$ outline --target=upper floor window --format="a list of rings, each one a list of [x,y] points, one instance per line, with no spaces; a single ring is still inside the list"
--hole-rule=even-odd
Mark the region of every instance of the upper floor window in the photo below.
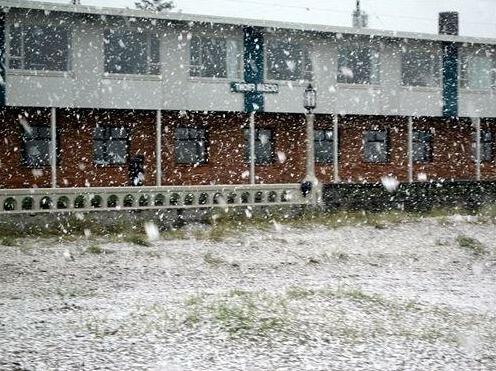
[[[427,163],[432,161],[432,133],[424,131],[419,131],[415,130],[413,133],[412,144],[412,158],[414,162],[419,163]]]
[[[286,41],[270,40],[267,44],[267,78],[270,80],[285,80],[289,81],[302,80],[312,80],[313,72],[312,64],[308,46],[300,43],[294,42],[290,40]]]
[[[333,134],[332,130],[314,130],[314,139],[315,163],[328,164],[333,162]]]
[[[389,152],[387,139],[388,135],[387,130],[372,130],[364,132],[363,142],[364,158],[365,162],[372,163],[384,163],[388,162],[388,152]]]
[[[401,69],[402,83],[405,86],[428,87],[434,87],[439,86],[440,82],[441,61],[440,56],[437,50],[409,50],[402,53]]]
[[[379,53],[370,47],[357,45],[348,45],[346,46],[340,46],[338,50],[339,55],[338,60],[338,70],[337,81],[338,83],[361,84],[380,84],[379,71]]]
[[[492,161],[493,155],[493,136],[491,132],[487,131],[481,131],[480,146],[480,158],[481,162],[488,162]],[[476,159],[476,133],[472,133],[472,155],[473,159]]]
[[[260,165],[269,164],[273,163],[273,139],[272,130],[268,129],[255,129],[255,163]],[[250,162],[250,133],[249,129],[245,129],[244,133],[245,141],[245,162]]]
[[[242,47],[237,40],[202,36],[196,36],[191,39],[190,48],[190,76],[195,77],[220,78],[238,79],[241,75],[242,67]]]
[[[472,54],[464,53],[462,50],[460,69],[460,87],[472,89],[488,89],[496,85],[496,63],[492,56],[483,51],[479,51]]]
[[[50,165],[50,142],[51,144],[50,127],[47,125],[38,125],[34,126],[30,126],[30,129],[23,132],[22,139],[22,157],[24,165],[31,167],[37,168]]]
[[[60,27],[44,26],[36,26],[12,26],[10,30],[9,41],[9,68],[23,70],[54,71],[69,71],[69,54],[70,46],[68,30]]]
[[[178,127],[175,131],[175,155],[177,164],[188,164],[192,165],[197,164],[202,164],[207,162],[207,151],[206,130],[202,128],[190,127]]]
[[[94,130],[93,141],[94,139],[94,163],[101,165],[111,165],[124,164],[127,162],[128,152],[128,144],[129,140],[128,131],[125,127],[103,126],[97,126]]]
[[[104,68],[106,73],[121,74],[156,75],[160,74],[160,46],[158,36],[150,33],[137,30],[119,30],[109,29],[105,31],[104,46],[105,59]]]

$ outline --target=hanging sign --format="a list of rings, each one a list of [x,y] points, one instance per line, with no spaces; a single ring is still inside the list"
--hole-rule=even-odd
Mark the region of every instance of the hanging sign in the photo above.
[[[272,83],[255,83],[235,82],[231,82],[231,91],[239,93],[257,92],[264,93],[279,93],[279,88],[278,84]]]

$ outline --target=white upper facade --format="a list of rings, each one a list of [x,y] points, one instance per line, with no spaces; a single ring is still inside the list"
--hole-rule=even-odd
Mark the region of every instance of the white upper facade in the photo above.
[[[388,32],[311,26],[211,18],[211,22],[195,16],[145,13],[137,11],[24,2],[0,0],[5,12],[6,104],[12,106],[101,108],[110,109],[147,109],[215,111],[245,111],[244,94],[231,91],[231,82],[244,81],[244,64],[251,62],[245,58],[243,26],[255,26],[263,33],[263,81],[278,84],[279,93],[265,95],[265,112],[303,113],[302,99],[303,91],[310,82],[318,91],[317,113],[441,116],[443,106],[442,43],[453,41],[459,45],[459,116],[496,117],[496,41],[438,35],[395,34]]]

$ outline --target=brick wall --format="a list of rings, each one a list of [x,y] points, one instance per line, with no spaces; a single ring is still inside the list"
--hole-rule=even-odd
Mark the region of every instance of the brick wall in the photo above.
[[[244,162],[245,145],[243,129],[248,126],[248,115],[239,113],[199,113],[170,111],[163,113],[162,185],[226,184],[249,183],[249,164]],[[127,165],[115,166],[96,165],[93,161],[93,129],[98,124],[124,126],[130,130],[129,157],[140,154],[145,157],[145,185],[155,185],[155,111],[136,111],[70,110],[58,109],[57,115],[59,155],[58,164],[58,187],[91,186],[120,186],[129,184]],[[407,120],[401,117],[347,116],[340,118],[340,161],[339,174],[343,182],[375,182],[385,175],[393,175],[403,182],[408,179],[407,160]],[[419,118],[414,120],[414,128],[433,131],[433,162],[426,164],[414,164],[414,179],[422,172],[430,179],[466,180],[475,178],[475,165],[471,157],[471,134],[473,130],[468,120],[446,120],[438,118]],[[273,132],[274,163],[267,165],[256,165],[257,181],[267,183],[292,183],[301,181],[305,175],[305,119],[303,115],[265,113],[256,115],[256,128],[270,128]],[[8,108],[1,111],[0,140],[0,188],[50,187],[50,166],[39,169],[31,169],[21,164],[21,135],[23,129],[17,116],[23,115],[29,124],[50,124],[50,110]],[[207,128],[208,148],[208,163],[196,166],[175,164],[174,134],[176,126],[198,126]],[[382,164],[363,162],[363,134],[367,129],[388,129],[390,147],[389,162]],[[326,183],[333,181],[332,164],[320,165],[316,164],[316,174],[321,182]],[[481,165],[483,179],[496,179],[496,165],[494,161]],[[317,114],[315,128],[332,129],[332,117]],[[487,120],[482,123],[482,129],[492,130],[496,139],[495,127]]]

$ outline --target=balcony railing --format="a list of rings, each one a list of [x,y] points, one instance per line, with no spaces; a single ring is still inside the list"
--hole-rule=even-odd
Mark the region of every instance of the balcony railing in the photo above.
[[[244,206],[266,206],[311,204],[316,196],[310,193],[306,198],[301,192],[299,184],[259,184],[255,185],[224,185],[190,186],[138,187],[61,188],[49,189],[6,189],[0,190],[0,215],[64,212],[84,212],[126,210],[181,209],[191,209],[219,207],[224,208]]]

